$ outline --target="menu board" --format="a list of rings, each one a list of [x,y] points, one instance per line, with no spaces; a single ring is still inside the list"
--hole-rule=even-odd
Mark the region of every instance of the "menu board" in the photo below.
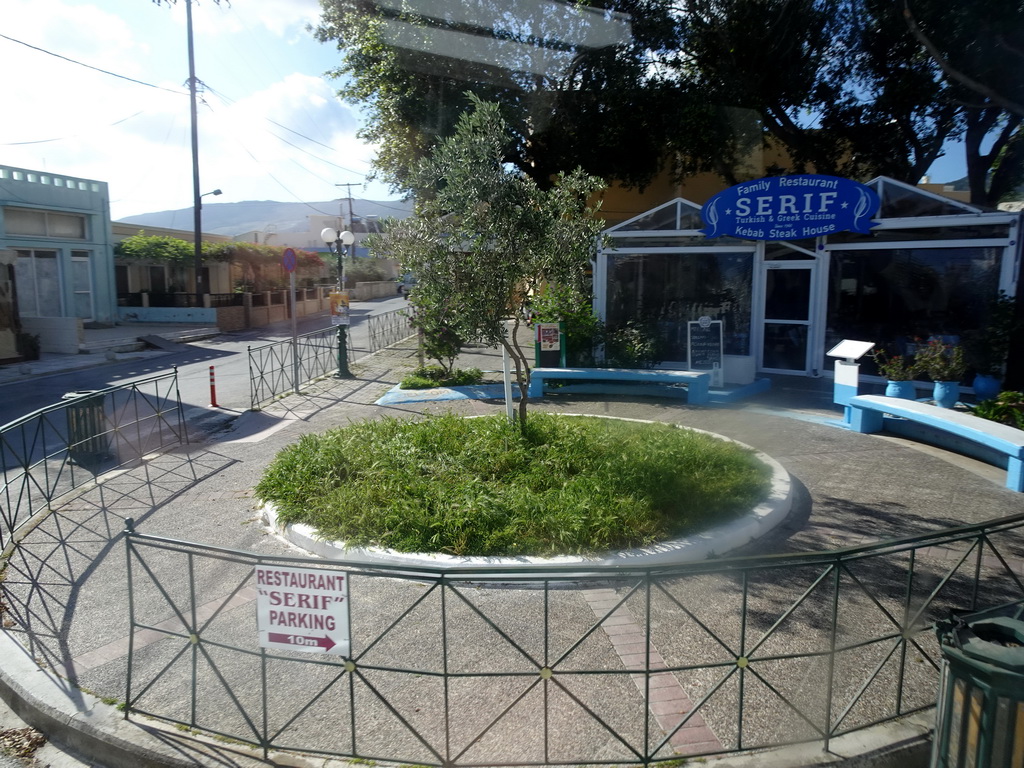
[[[723,360],[723,324],[721,320],[713,320],[705,316],[696,321],[688,321],[688,369],[696,371],[716,371],[721,375]]]

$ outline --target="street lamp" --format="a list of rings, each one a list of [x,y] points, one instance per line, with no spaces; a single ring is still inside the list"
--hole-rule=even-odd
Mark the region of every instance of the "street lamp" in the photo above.
[[[353,245],[355,238],[351,231],[341,231],[327,226],[321,232],[321,237],[330,250],[337,255],[338,263],[338,292],[344,292],[344,247]],[[348,317],[331,319],[338,319],[338,368],[336,376],[340,378],[351,378],[351,374],[348,368],[347,357],[347,329]]]
[[[194,259],[196,308],[203,307],[202,262],[201,203],[203,197],[211,195],[217,196],[223,193],[219,188],[210,192],[197,195],[195,199],[194,226]],[[194,181],[198,186],[198,175]]]

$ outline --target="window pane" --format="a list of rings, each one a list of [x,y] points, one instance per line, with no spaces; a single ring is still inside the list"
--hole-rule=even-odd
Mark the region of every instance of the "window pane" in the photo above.
[[[39,317],[39,312],[34,287],[33,260],[27,251],[18,251],[18,257],[15,267],[15,279],[16,283],[19,315],[26,317]]]
[[[809,321],[811,269],[767,269],[765,309],[765,319]]]
[[[86,260],[79,260],[77,259],[72,261],[72,290],[76,292],[89,292],[91,287],[90,272],[90,263]]]
[[[629,319],[647,323],[656,329],[665,345],[663,360],[670,362],[685,362],[687,358],[687,321],[697,321],[702,315],[723,320],[723,340],[726,354],[745,355],[750,353],[749,344],[751,305],[751,283],[753,256],[748,253],[680,253],[676,254],[621,254],[609,257],[609,275],[607,317],[610,327],[622,327]]]
[[[4,223],[7,234],[24,235],[33,235],[46,236],[46,228],[45,214],[41,211],[18,208],[4,208]]]
[[[997,295],[1002,248],[976,248],[948,249],[898,249],[879,251],[833,252],[831,256],[827,349],[843,338],[871,340],[900,353],[912,349],[913,339],[940,336],[957,338],[984,325],[990,301]],[[873,373],[869,358],[861,358],[864,373]]]
[[[83,216],[54,213],[48,213],[48,232],[49,236],[55,237],[81,239],[85,239],[86,235],[85,230],[85,219]]]
[[[808,326],[779,323],[765,323],[764,330],[764,343],[763,366],[772,369],[802,371],[806,369]]]

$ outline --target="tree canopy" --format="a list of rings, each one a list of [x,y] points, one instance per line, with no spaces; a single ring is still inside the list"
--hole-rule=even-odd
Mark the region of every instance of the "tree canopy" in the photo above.
[[[882,173],[914,184],[943,151],[943,143],[970,130],[985,137],[986,152],[976,151],[976,162],[999,168],[1014,128],[998,148],[987,145],[1010,126],[1005,106],[992,102],[993,113],[979,113],[907,24],[902,0],[601,0],[512,2],[506,0],[374,2],[367,0],[324,0],[318,38],[337,42],[344,58],[334,74],[347,78],[345,98],[364,107],[371,116],[363,137],[378,144],[377,174],[397,188],[409,191],[414,164],[453,131],[459,116],[471,107],[467,93],[499,103],[513,135],[504,158],[545,186],[557,171],[578,166],[604,179],[641,187],[667,167],[678,176],[712,170],[730,183],[766,173],[809,170],[863,179]],[[975,50],[981,59],[1003,40],[982,30],[970,14],[989,0],[970,0],[961,13],[955,0],[904,0],[922,9],[919,24],[941,50]],[[744,159],[767,140],[784,149],[793,160],[782,167],[751,168]],[[1015,0],[995,0],[1003,10],[983,16],[1013,22]],[[1021,50],[1016,40],[1006,40],[1004,60]]]
[[[517,331],[528,319],[530,297],[550,283],[582,289],[602,224],[587,200],[601,185],[601,181],[578,170],[557,177],[550,188],[542,189],[535,181],[505,162],[506,146],[513,137],[497,106],[469,97],[473,109],[459,117],[454,134],[437,145],[413,170],[412,180],[419,192],[415,215],[390,224],[385,233],[371,236],[366,242],[375,254],[399,259],[403,270],[414,273],[418,282],[410,298],[417,311],[427,313],[433,325],[443,325],[462,341],[504,346],[514,363],[520,394],[519,419],[525,422],[530,355],[517,344]]]

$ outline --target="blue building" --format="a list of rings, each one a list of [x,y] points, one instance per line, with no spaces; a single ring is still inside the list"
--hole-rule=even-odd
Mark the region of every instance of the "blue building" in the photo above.
[[[13,283],[6,320],[0,318],[0,330],[29,333],[41,336],[44,350],[69,351],[72,335],[85,324],[114,325],[116,318],[116,300],[108,187],[105,182],[75,178],[53,173],[0,166],[0,251],[4,251],[4,269],[0,271],[0,289],[4,281]],[[0,349],[0,359],[10,356]]]

